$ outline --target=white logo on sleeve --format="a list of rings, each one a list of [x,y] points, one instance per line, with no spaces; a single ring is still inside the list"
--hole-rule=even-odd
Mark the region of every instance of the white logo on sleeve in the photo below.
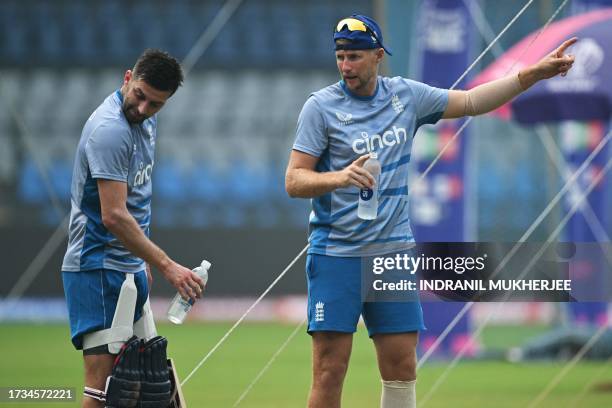
[[[340,122],[340,124],[345,126],[348,125],[352,124],[354,122],[352,118],[352,114],[349,113],[347,114],[340,112],[336,112],[336,116]]]
[[[319,302],[316,303],[315,308],[315,322],[320,322],[324,321],[324,303],[319,301]]]

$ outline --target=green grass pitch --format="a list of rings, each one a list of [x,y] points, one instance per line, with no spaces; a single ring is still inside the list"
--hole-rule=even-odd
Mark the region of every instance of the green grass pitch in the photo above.
[[[67,325],[44,325],[4,324],[0,327],[0,349],[3,354],[0,373],[0,387],[74,387],[79,400],[82,388],[82,360],[80,352],[75,351],[70,344]],[[183,389],[190,407],[231,407],[247,386],[296,326],[277,324],[257,324],[249,323],[239,327],[185,385]],[[456,367],[426,406],[431,407],[475,408],[482,407],[525,407],[563,367],[561,363],[536,363],[513,364],[498,362],[463,361]],[[247,407],[304,407],[310,382],[310,337],[303,331],[297,335],[248,395],[240,406]],[[590,390],[577,400],[583,388],[595,378],[600,382],[612,382],[612,364],[581,362],[562,380],[540,407],[612,407],[612,394]],[[212,324],[188,323],[182,326],[160,325],[159,332],[169,338],[169,355],[175,359],[181,379],[187,375],[229,328],[230,324]],[[343,407],[378,407],[380,386],[373,348],[364,330],[360,328],[355,338],[350,366],[343,393]],[[526,335],[541,330],[526,328],[490,328],[483,334],[483,343],[499,347],[519,344]],[[420,371],[417,390],[419,396],[423,396],[446,367],[445,363],[429,363]],[[35,403],[27,406],[58,408],[77,404],[49,403]],[[16,407],[28,404],[3,404]]]

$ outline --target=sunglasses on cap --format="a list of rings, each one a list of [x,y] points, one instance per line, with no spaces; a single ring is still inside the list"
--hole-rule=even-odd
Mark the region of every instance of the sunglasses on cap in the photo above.
[[[342,31],[346,27],[350,31],[361,31],[366,32],[371,29],[362,21],[355,18],[349,17],[339,21],[336,27],[336,32]]]
[[[379,44],[381,43],[374,30],[373,30],[364,22],[355,18],[349,18],[351,17],[340,20],[337,25],[335,32],[339,32],[345,29],[345,28],[349,31],[359,31],[367,33],[370,33]]]
[[[370,33],[376,40],[376,41],[380,43],[376,34],[367,24],[362,21],[355,18],[350,17],[340,20],[336,26],[336,31],[337,33],[341,31],[345,28],[350,31],[362,31],[365,33]]]

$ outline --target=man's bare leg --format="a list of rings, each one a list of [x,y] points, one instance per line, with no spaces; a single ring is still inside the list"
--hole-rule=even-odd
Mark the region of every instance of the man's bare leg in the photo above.
[[[343,382],[346,374],[350,357],[352,346],[352,333],[330,332],[315,332],[312,334],[313,350],[313,377],[308,406],[310,408],[340,408]]]
[[[411,332],[409,333],[387,334],[381,334],[373,336],[373,340],[376,348],[379,367],[380,372],[383,383],[383,389],[381,399],[381,408],[412,408],[416,407],[416,347],[418,340],[418,332]]]
[[[85,374],[84,385],[94,389],[104,391],[107,377],[111,375],[114,360],[116,356],[111,354],[98,354],[94,355],[84,355],[84,368]],[[83,399],[82,408],[103,408],[105,403],[83,395]]]

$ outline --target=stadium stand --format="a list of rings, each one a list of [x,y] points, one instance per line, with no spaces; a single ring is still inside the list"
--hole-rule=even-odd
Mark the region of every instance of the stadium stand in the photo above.
[[[303,225],[308,203],[289,200],[283,190],[283,175],[298,113],[308,93],[337,80],[328,36],[333,23],[342,12],[341,1],[305,1],[290,6],[279,0],[243,3],[188,76],[186,82],[159,116],[157,163],[154,171],[156,222],[166,226],[196,225]],[[103,98],[121,85],[121,74],[145,47],[163,48],[179,58],[185,57],[224,2],[180,0],[174,2],[138,0],[127,3],[116,0],[82,2],[77,0],[7,0],[0,3],[0,69],[3,105],[10,106],[18,113],[21,124],[4,108],[0,118],[0,177],[3,187],[15,194],[14,212],[26,208],[30,216],[18,218],[54,225],[58,220],[49,209],[51,200],[40,172],[48,174],[52,191],[68,210],[72,161],[83,123]],[[370,11],[370,1],[361,0],[352,5],[357,9]]]

